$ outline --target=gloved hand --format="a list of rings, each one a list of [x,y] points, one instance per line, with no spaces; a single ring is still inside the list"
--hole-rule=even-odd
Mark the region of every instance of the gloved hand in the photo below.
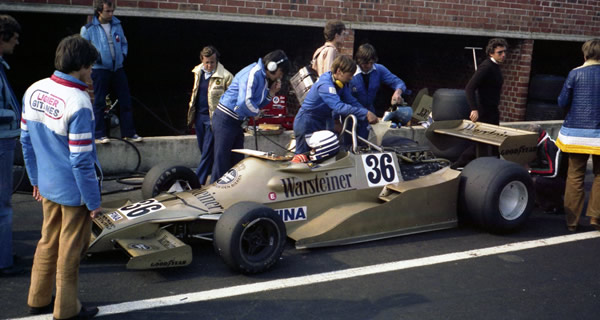
[[[291,162],[296,163],[304,163],[309,162],[309,161],[308,157],[304,154],[297,154],[292,158]]]

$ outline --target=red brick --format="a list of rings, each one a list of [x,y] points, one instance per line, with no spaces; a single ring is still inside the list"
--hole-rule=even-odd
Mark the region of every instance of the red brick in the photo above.
[[[195,4],[179,4],[179,10],[192,11],[198,11],[199,9],[199,5]]]
[[[158,4],[157,2],[141,1],[139,2],[138,3],[138,7],[141,8],[150,8],[154,9],[158,8]]]
[[[200,7],[200,11],[213,12],[218,12],[219,8],[218,6],[212,5],[201,5]]]
[[[221,6],[219,6],[218,9],[220,13],[228,13],[233,14],[237,13],[237,7]]]
[[[246,7],[259,8],[263,8],[264,6],[264,2],[260,1],[245,1],[245,5]]]
[[[253,15],[256,14],[256,8],[238,8],[238,13],[243,14]]]
[[[180,8],[178,3],[159,3],[159,9],[174,10],[178,9],[179,8],[182,10],[194,10],[191,8]],[[196,9],[197,11],[197,5],[195,5]]]

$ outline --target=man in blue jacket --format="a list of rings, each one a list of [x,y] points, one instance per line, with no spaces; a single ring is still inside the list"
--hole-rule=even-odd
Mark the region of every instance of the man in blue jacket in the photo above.
[[[28,302],[31,314],[53,313],[55,319],[89,319],[99,311],[96,307],[82,307],[79,298],[78,281],[80,258],[89,245],[92,219],[101,213],[101,198],[99,181],[101,176],[94,141],[93,109],[87,91],[87,82],[91,81],[92,65],[99,55],[92,44],[77,34],[63,39],[56,50],[55,71],[52,76],[34,83],[25,93],[21,124],[21,139],[25,163],[33,191],[33,198],[42,202],[43,214],[42,232],[34,256]],[[57,289],[53,302],[53,288]]]
[[[258,115],[260,109],[264,108],[281,88],[281,78],[290,71],[290,63],[285,53],[281,49],[269,53],[257,62],[249,65],[236,74],[231,84],[221,97],[212,118],[212,126],[214,137],[214,162],[211,177],[211,183],[215,182],[237,163],[243,159],[243,155],[230,151],[234,149],[243,148],[244,140],[244,133],[242,125],[248,118]]]
[[[352,95],[358,100],[360,104],[371,112],[376,113],[374,102],[382,83],[395,90],[391,99],[391,104],[399,104],[402,100],[401,95],[406,89],[405,83],[381,64],[377,64],[378,58],[375,48],[369,44],[364,44],[359,47],[355,56],[355,60],[358,66],[357,70],[350,84]],[[364,120],[358,122],[357,130],[357,134],[367,140],[369,133],[369,124]]]
[[[355,115],[359,120],[365,120],[369,123],[377,123],[378,119],[374,113],[365,108],[352,96],[349,84],[357,68],[355,63],[350,57],[344,56],[337,56],[333,63],[331,71],[325,72],[311,88],[295,118],[294,125],[294,131],[296,142],[296,154],[306,153],[310,151],[307,141],[312,133],[318,131],[333,127],[333,114],[345,117],[351,114]]]
[[[116,94],[120,111],[120,118],[121,136],[131,141],[138,142],[144,140],[136,132],[134,126],[131,99],[126,75],[122,65],[128,53],[128,43],[119,19],[112,15],[116,6],[109,0],[96,0],[93,21],[81,28],[81,36],[91,41],[101,55],[94,65],[92,75],[94,94],[95,131],[100,143],[110,143],[105,125],[104,112],[106,105],[106,97],[111,90]]]
[[[15,266],[13,263],[12,218],[13,214],[11,200],[13,189],[13,167],[15,144],[20,132],[19,128],[20,116],[20,104],[11,88],[5,73],[5,69],[9,69],[8,64],[4,61],[4,56],[13,53],[14,49],[19,42],[19,35],[21,28],[19,24],[13,17],[6,15],[0,15],[0,276],[9,276],[21,273],[23,269]]]

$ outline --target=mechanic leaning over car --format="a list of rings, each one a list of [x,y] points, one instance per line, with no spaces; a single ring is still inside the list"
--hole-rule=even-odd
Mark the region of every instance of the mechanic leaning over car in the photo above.
[[[89,245],[91,234],[91,219],[101,214],[101,174],[94,142],[94,112],[87,89],[91,80],[92,66],[99,54],[92,43],[76,34],[63,39],[57,47],[55,61],[56,70],[51,77],[36,82],[25,92],[21,126],[21,140],[26,167],[33,190],[33,199],[42,202],[43,214],[42,232],[34,256],[28,300],[31,314],[53,313],[55,319],[71,318],[86,319],[93,317],[98,311],[98,307],[83,307],[78,298],[78,280],[80,260]],[[55,287],[56,291],[55,301],[52,294]]]
[[[212,127],[214,135],[214,162],[211,177],[211,183],[216,181],[238,162],[243,159],[244,155],[230,151],[244,146],[244,133],[242,125],[249,117],[254,117],[270,102],[272,98],[281,88],[281,78],[289,72],[291,65],[283,50],[274,50],[256,62],[249,65],[236,74],[231,84],[221,97],[212,118]]]
[[[221,97],[227,89],[233,80],[233,76],[219,61],[220,55],[217,49],[212,46],[206,46],[201,50],[200,55],[201,64],[197,65],[192,71],[194,74],[194,84],[189,106],[187,118],[187,125],[191,127],[195,125],[195,130],[199,148],[201,153],[201,157],[196,174],[201,185],[204,185],[213,167],[214,147],[213,132],[211,126],[211,119]]]
[[[499,125],[500,118],[498,109],[503,82],[503,76],[500,68],[500,64],[504,63],[508,46],[506,40],[501,38],[494,38],[489,40],[486,49],[488,57],[480,64],[468,83],[465,89],[466,97],[471,110],[469,119],[474,122],[479,121],[490,124]],[[450,167],[454,168],[463,167],[476,157],[476,146],[473,144],[464,151],[456,162]],[[492,147],[491,151],[492,155],[498,155],[498,147]]]
[[[401,94],[406,90],[406,85],[402,80],[392,73],[383,65],[376,63],[378,59],[375,48],[370,44],[364,44],[359,47],[355,56],[355,60],[358,66],[357,70],[350,83],[352,95],[358,100],[360,104],[371,112],[376,113],[374,102],[378,91],[382,83],[395,90],[391,99],[391,104],[396,105],[402,102]],[[370,127],[367,121],[359,119],[357,127],[357,134],[367,140]]]
[[[334,120],[333,113],[345,117],[353,113],[360,120],[365,120],[372,124],[378,122],[378,119],[374,113],[365,108],[352,96],[349,84],[357,68],[356,64],[349,56],[338,56],[333,62],[331,71],[324,73],[311,88],[294,120],[294,133],[296,141],[296,154],[306,153],[311,150],[306,141],[312,133],[318,131],[333,127]]]
[[[585,61],[583,65],[570,71],[558,98],[558,105],[568,111],[557,138],[556,143],[561,151],[569,154],[568,167],[564,203],[567,228],[571,231],[576,231],[580,216],[583,210],[585,194],[584,181],[589,156],[592,156],[594,178],[588,203],[586,215],[590,217],[590,224],[600,231],[600,137],[599,133],[600,127],[600,39],[593,39],[584,43],[582,49]]]

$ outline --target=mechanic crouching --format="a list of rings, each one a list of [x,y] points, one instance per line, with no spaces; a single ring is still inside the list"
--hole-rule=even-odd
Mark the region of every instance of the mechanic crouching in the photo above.
[[[355,115],[359,120],[365,120],[371,124],[379,122],[376,115],[362,106],[352,95],[348,84],[351,80],[355,72],[357,67],[355,63],[350,57],[344,56],[337,56],[333,63],[331,71],[329,71],[320,76],[317,82],[312,86],[295,118],[294,125],[294,133],[296,141],[296,154],[300,154],[309,152],[310,148],[307,144],[307,139],[313,133],[317,131],[333,128],[334,119],[333,114],[340,115],[345,117],[351,114]]]
[[[236,74],[231,84],[221,98],[212,118],[212,125],[214,136],[214,162],[211,177],[211,183],[215,182],[244,157],[242,154],[234,153],[230,150],[243,148],[244,138],[243,123],[250,117],[254,117],[270,102],[272,98],[281,88],[281,78],[290,71],[290,63],[284,51],[277,50],[269,53],[257,62],[249,65]]]

